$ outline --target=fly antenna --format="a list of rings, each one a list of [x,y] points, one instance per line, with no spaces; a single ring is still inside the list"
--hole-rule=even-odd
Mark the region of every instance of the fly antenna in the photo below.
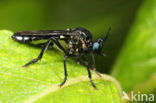
[[[110,26],[104,38],[104,41],[106,41],[110,32],[111,28]]]

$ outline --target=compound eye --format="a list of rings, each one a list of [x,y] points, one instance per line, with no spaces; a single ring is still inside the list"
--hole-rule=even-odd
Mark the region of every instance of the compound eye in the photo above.
[[[100,45],[98,42],[95,42],[93,45],[93,49],[92,47],[93,51],[95,50],[98,50]]]

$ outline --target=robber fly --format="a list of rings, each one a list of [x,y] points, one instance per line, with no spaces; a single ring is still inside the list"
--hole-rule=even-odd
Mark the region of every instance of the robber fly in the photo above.
[[[66,59],[70,57],[76,57],[78,61],[79,60],[81,59],[84,63],[87,68],[89,78],[92,86],[96,89],[96,87],[92,80],[91,72],[90,71],[90,67],[88,62],[85,57],[86,54],[90,54],[92,58],[92,66],[91,68],[95,70],[95,64],[94,55],[95,53],[100,55],[104,56],[104,54],[102,51],[103,44],[104,42],[107,38],[110,31],[110,27],[104,38],[99,38],[94,42],[93,43],[92,36],[92,35],[89,30],[86,29],[81,27],[79,27],[72,30],[71,29],[61,30],[49,30],[31,31],[21,31],[14,33],[15,34],[11,36],[13,40],[14,40],[21,43],[30,43],[34,41],[42,40],[46,40],[42,49],[38,57],[32,60],[23,66],[25,67],[29,66],[29,65],[34,63],[41,59],[44,53],[49,46],[49,45],[53,45],[53,43],[55,43],[57,47],[61,49],[65,54],[64,59],[64,76],[65,74],[64,80],[60,85],[60,87],[64,85],[67,79],[67,78]],[[58,40],[63,40],[68,46],[68,48],[66,49],[62,46]]]

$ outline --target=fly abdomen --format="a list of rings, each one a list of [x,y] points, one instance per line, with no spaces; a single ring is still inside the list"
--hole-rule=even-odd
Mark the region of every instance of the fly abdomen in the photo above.
[[[23,32],[15,32],[17,33],[13,33],[15,34],[11,36],[13,40],[14,40],[21,43],[30,43],[30,42],[42,39],[47,39],[47,37],[43,37],[39,35],[31,34],[33,33],[29,33],[25,32],[27,33]]]
[[[23,43],[27,43],[32,41],[32,37],[19,35],[15,35],[11,36],[13,40]]]

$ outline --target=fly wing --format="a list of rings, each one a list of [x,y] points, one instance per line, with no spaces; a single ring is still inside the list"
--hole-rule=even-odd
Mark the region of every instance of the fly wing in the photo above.
[[[14,39],[14,40],[19,42],[26,43],[26,42],[28,43],[33,41],[44,40],[42,39],[46,40],[50,38],[51,37],[55,38],[56,39],[62,39],[62,40],[66,39],[72,35],[73,33],[72,31],[64,30],[40,30],[38,31],[20,31],[13,34],[15,35],[12,35],[12,39]]]
[[[14,35],[28,36],[34,37],[35,36],[43,37],[46,36],[57,36],[61,35],[66,36],[71,35],[72,31],[60,30],[40,30],[38,31],[20,31],[15,33]]]

